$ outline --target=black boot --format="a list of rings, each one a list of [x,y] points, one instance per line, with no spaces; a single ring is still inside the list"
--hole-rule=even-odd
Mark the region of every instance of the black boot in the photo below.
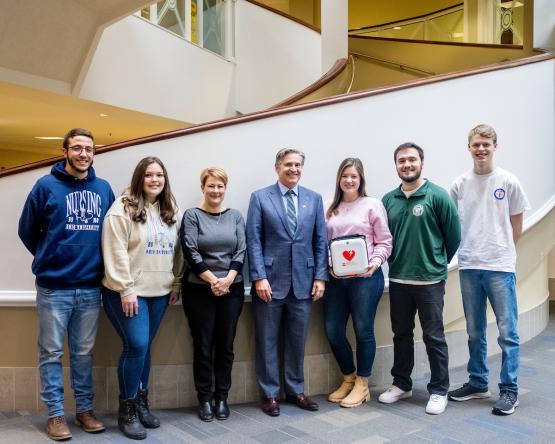
[[[221,420],[225,420],[229,418],[230,414],[230,410],[228,405],[225,399],[216,399],[215,401],[214,408],[214,412],[216,419]]]
[[[119,398],[118,422],[118,426],[121,432],[130,439],[141,440],[146,438],[147,434],[146,430],[142,426],[137,413],[137,399],[123,399]]]
[[[148,390],[146,389],[144,390],[139,390],[137,394],[137,410],[140,421],[144,427],[149,428],[157,428],[160,426],[160,422],[158,418],[151,413],[149,407],[148,394]]]
[[[213,421],[214,417],[214,413],[211,401],[203,401],[199,403],[198,414],[199,418],[203,421],[208,422]]]

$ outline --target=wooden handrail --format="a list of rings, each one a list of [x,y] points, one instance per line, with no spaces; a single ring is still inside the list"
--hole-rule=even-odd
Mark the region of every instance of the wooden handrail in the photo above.
[[[428,71],[415,67],[397,62],[385,59],[375,57],[360,53],[349,51],[349,53],[355,56],[365,58],[387,64],[396,66],[403,70],[409,70],[417,72],[422,74],[429,75],[435,75],[436,73]]]
[[[460,7],[465,5],[461,2],[448,7],[444,8],[425,14],[421,15],[393,21],[375,25],[370,25],[357,28],[353,28],[348,30],[348,32],[365,31],[363,30],[374,28],[392,25],[412,20],[415,20],[428,17],[439,13],[447,11],[451,9]]]
[[[406,82],[359,91],[354,93],[335,96],[306,103],[290,105],[219,120],[196,125],[186,128],[143,137],[109,145],[96,149],[99,155],[112,151],[136,145],[160,141],[225,127],[277,116],[336,104],[416,87],[495,71],[502,70],[555,59],[555,55],[547,50],[537,49],[542,53],[525,58],[515,60],[498,62],[490,65],[417,79]],[[15,174],[48,166],[64,158],[60,156],[0,171],[0,178]]]
[[[268,109],[272,109],[289,105],[294,103],[298,101],[307,96],[318,89],[322,87],[334,79],[346,68],[348,63],[348,59],[344,58],[337,60],[328,72],[327,72],[319,79],[302,90],[298,92]]]
[[[248,2],[255,5],[293,21],[301,25],[309,28],[316,32],[321,33],[321,29],[315,25],[302,20],[298,18],[286,13],[282,11],[267,5],[259,1],[255,0],[245,0]]]
[[[523,45],[503,44],[492,44],[476,43],[454,42],[428,40],[406,39],[399,38],[377,37],[369,36],[353,35],[349,35],[349,39],[364,39],[386,41],[394,41],[408,43],[433,44],[434,45],[445,45],[467,47],[495,48],[498,49],[512,49],[523,50]]]

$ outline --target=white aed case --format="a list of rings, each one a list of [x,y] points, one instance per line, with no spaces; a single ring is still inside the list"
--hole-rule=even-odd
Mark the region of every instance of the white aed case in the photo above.
[[[368,255],[365,235],[350,235],[335,238],[331,240],[329,244],[332,268],[335,275],[339,277],[344,276],[362,274],[367,270],[368,264]]]

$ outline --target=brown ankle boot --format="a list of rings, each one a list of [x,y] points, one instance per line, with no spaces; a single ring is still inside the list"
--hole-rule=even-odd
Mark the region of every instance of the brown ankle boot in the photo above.
[[[368,380],[366,377],[356,376],[354,386],[348,396],[343,399],[340,403],[341,407],[348,407],[346,408],[356,407],[360,405],[366,401],[370,401],[370,395],[368,385]]]
[[[81,427],[84,431],[90,433],[99,432],[105,430],[104,424],[99,420],[97,418],[92,410],[76,414],[75,423],[76,425]]]
[[[354,386],[355,382],[355,373],[347,375],[343,375],[343,380],[339,388],[337,389],[328,396],[328,401],[332,402],[337,403],[343,400],[350,393]]]
[[[68,426],[64,415],[50,418],[48,420],[46,428],[46,432],[49,438],[53,440],[66,440],[72,438],[72,435]]]

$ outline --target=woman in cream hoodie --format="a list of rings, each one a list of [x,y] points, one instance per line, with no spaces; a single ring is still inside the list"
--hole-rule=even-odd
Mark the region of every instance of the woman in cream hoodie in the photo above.
[[[124,343],[118,367],[120,398],[118,417],[118,427],[128,438],[143,439],[147,436],[145,428],[158,428],[161,422],[149,411],[148,394],[148,384],[150,369],[150,347],[169,303],[177,301],[180,289],[184,262],[178,235],[178,222],[181,217],[171,190],[166,170],[162,162],[156,157],[146,157],[139,162],[134,171],[130,186],[122,196],[116,200],[105,217],[102,235],[102,246],[105,269],[103,303],[107,316]]]

